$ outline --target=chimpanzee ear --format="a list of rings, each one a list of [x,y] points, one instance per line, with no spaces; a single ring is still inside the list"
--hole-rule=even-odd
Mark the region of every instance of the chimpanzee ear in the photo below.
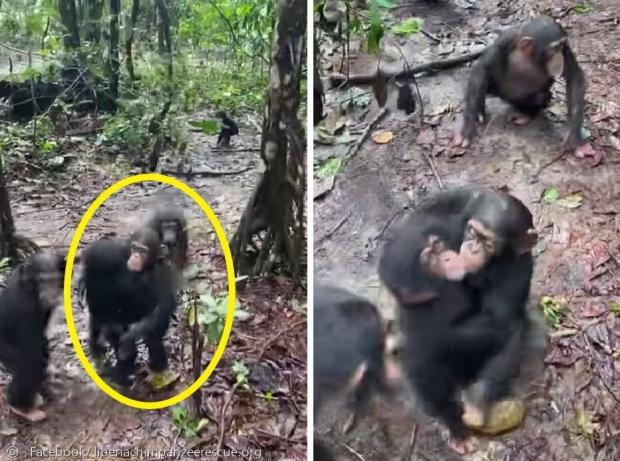
[[[527,36],[520,39],[517,45],[518,49],[523,53],[529,56],[533,55],[534,51],[534,41],[532,37],[527,37]]]
[[[525,234],[522,238],[519,250],[520,254],[524,254],[530,252],[536,244],[538,240],[538,232],[533,228],[529,228]]]

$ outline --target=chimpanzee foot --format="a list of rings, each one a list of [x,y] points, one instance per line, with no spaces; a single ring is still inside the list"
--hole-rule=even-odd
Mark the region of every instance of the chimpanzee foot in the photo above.
[[[510,122],[518,126],[523,126],[527,124],[531,121],[531,117],[518,112],[513,112],[515,113],[510,114],[508,118]]]
[[[34,423],[44,421],[47,417],[47,413],[44,411],[39,409],[33,408],[27,410],[21,409],[11,406],[9,406],[10,410],[15,414],[29,421]]]
[[[448,442],[448,446],[455,452],[460,455],[466,455],[474,452],[478,449],[479,445],[478,441],[475,437],[471,436],[464,439],[457,439],[451,438]]]
[[[462,417],[462,421],[467,427],[476,429],[484,426],[485,422],[485,415],[483,410],[472,403],[467,401],[463,402],[464,411]]]

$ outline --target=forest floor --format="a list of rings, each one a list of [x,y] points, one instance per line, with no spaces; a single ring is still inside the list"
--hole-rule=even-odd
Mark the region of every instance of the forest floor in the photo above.
[[[236,319],[226,350],[217,368],[202,388],[202,410],[209,422],[198,437],[187,436],[174,424],[171,409],[143,411],[124,406],[104,394],[90,379],[76,357],[67,330],[63,310],[58,308],[50,329],[52,363],[46,392],[50,395],[46,404],[49,418],[41,424],[27,425],[9,413],[3,393],[10,376],[0,373],[0,460],[8,459],[7,448],[15,446],[21,450],[20,460],[36,456],[43,459],[38,449],[80,450],[78,460],[144,459],[197,459],[192,455],[183,454],[182,449],[215,449],[220,441],[224,450],[237,450],[237,454],[225,453],[221,459],[303,460],[306,452],[306,290],[294,287],[286,278],[252,279],[238,289],[239,307],[250,314],[244,321]],[[96,148],[92,139],[74,137],[58,139],[65,162],[57,172],[44,171],[30,155],[12,152],[8,182],[12,208],[17,230],[41,245],[67,249],[83,213],[102,191],[120,179],[138,172],[119,156],[116,160]],[[189,262],[200,270],[188,284],[200,294],[210,291],[213,295],[226,297],[227,284],[224,258],[213,228],[196,203],[179,191],[166,185],[150,182],[127,187],[107,201],[97,212],[87,228],[80,246],[104,235],[126,236],[155,203],[169,203],[183,208],[189,223],[190,241]],[[241,132],[227,152],[214,149],[215,137],[192,133],[188,149],[193,170],[245,171],[239,174],[210,177],[181,177],[209,203],[230,239],[264,165],[258,152],[260,137],[251,123],[242,123]],[[170,369],[180,374],[180,378],[170,389],[155,392],[140,376],[133,388],[122,393],[139,400],[159,400],[175,395],[191,384],[191,336],[184,307],[180,306],[166,342],[170,357]],[[77,305],[74,291],[73,316],[83,347],[87,352],[87,312]],[[245,364],[249,371],[247,388],[238,387],[231,396],[236,374],[231,370],[236,361]],[[155,452],[128,455],[121,451],[133,449],[168,451],[170,456],[161,457]],[[217,344],[208,344],[202,361],[210,360]],[[100,450],[121,450],[105,454]],[[65,455],[53,459],[71,459]],[[208,455],[199,459],[217,459]],[[224,423],[224,437],[219,436]]]
[[[424,102],[424,121],[420,124],[419,109],[408,119],[394,110],[376,121],[364,143],[350,155],[337,175],[320,174],[329,159],[346,157],[351,143],[329,145],[315,132],[314,256],[316,280],[338,280],[341,286],[366,296],[382,307],[376,268],[382,245],[398,221],[426,195],[443,187],[471,184],[506,188],[531,208],[541,237],[535,250],[536,266],[531,295],[531,308],[539,308],[541,298],[547,295],[564,317],[553,331],[539,393],[529,396],[526,419],[519,428],[503,436],[481,439],[481,449],[463,460],[610,461],[620,459],[620,207],[620,49],[609,45],[620,43],[620,20],[616,0],[593,1],[585,11],[569,1],[483,1],[475,2],[445,1],[429,6],[420,1],[403,1],[392,13],[395,24],[411,16],[424,18],[424,30],[441,43],[420,34],[397,42],[412,66],[477,50],[494,38],[493,32],[520,23],[533,14],[547,13],[559,19],[569,32],[572,46],[588,77],[587,122],[595,149],[605,154],[601,164],[594,167],[568,153],[561,156],[560,144],[565,128],[564,85],[556,85],[554,103],[543,117],[520,129],[507,124],[506,106],[497,100],[487,99],[490,121],[467,151],[450,146],[455,121],[462,110],[462,95],[470,68],[466,65],[418,78]],[[397,409],[380,405],[374,418],[367,418],[345,435],[341,429],[346,415],[337,404],[319,418],[317,433],[332,445],[341,459],[373,461],[403,459],[412,436],[413,418],[404,419]],[[444,429],[435,420],[419,421],[414,460],[445,461],[462,459],[446,449]],[[350,111],[336,138],[349,141],[366,128],[379,111],[370,92],[371,106]],[[374,73],[377,59],[363,54],[354,41],[351,74]],[[339,69],[338,50],[323,38],[323,52],[322,67],[324,76]],[[352,95],[347,91],[328,91],[328,112]],[[388,143],[374,143],[373,134],[384,129],[394,136]],[[403,68],[397,51],[392,63],[385,57],[385,67]],[[557,190],[560,200],[549,200],[548,189]],[[379,431],[379,420],[388,421],[388,433]]]

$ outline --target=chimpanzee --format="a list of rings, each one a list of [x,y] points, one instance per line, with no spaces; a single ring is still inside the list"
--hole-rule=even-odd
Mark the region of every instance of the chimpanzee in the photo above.
[[[162,371],[168,364],[163,338],[169,326],[170,320],[176,309],[176,303],[173,268],[165,262],[160,239],[154,229],[142,228],[132,234],[127,242],[111,239],[103,239],[90,244],[84,252],[84,279],[90,315],[90,345],[92,354],[99,357],[105,350],[99,339],[103,333],[113,347],[116,355],[117,363],[113,371],[113,379],[120,384],[128,384],[135,365],[137,340],[144,340],[149,352],[149,366],[154,371]]]
[[[23,122],[31,119],[36,115],[41,114],[51,106],[62,91],[62,87],[55,83],[44,82],[39,79],[37,82],[29,82],[13,83],[4,80],[0,86],[0,98],[7,98],[11,108],[11,119],[17,121]]]
[[[221,123],[221,127],[217,142],[217,147],[227,148],[230,144],[231,137],[239,133],[239,129],[237,123],[224,111],[216,111],[216,117],[220,119]]]
[[[525,307],[529,293],[533,262],[530,250],[533,242],[532,216],[523,204],[508,194],[482,189],[470,188],[439,193],[417,209],[386,245],[379,264],[379,276],[400,304],[400,325],[405,338],[402,363],[405,373],[432,413],[444,421],[451,433],[450,447],[462,454],[476,449],[476,440],[470,436],[462,418],[472,425],[482,425],[488,405],[505,396],[520,363],[523,340],[529,336],[530,326]],[[453,278],[430,270],[422,253],[442,247],[432,247],[441,242],[451,249],[460,249],[458,262],[462,265]],[[465,415],[459,391],[467,391]],[[468,273],[462,281],[458,281],[464,272]]]
[[[146,225],[157,232],[160,240],[166,246],[167,258],[175,267],[177,271],[182,272],[187,262],[188,241],[187,222],[184,216],[183,210],[179,208],[174,208],[169,205],[156,207],[150,215]]]
[[[6,287],[0,295],[0,362],[12,373],[12,380],[8,387],[8,402],[12,412],[32,422],[39,422],[48,416],[43,410],[36,408],[37,395],[45,379],[49,356],[49,349],[46,331],[51,315],[56,306],[62,302],[62,289],[66,259],[52,252],[41,251],[32,256],[30,260],[19,266],[10,277]]]
[[[552,96],[551,89],[557,76],[562,75],[566,81],[569,132],[565,143],[579,157],[597,157],[596,153],[589,143],[584,139],[581,132],[584,114],[585,77],[568,42],[567,32],[550,17],[539,17],[520,27],[506,31],[491,45],[487,48],[478,62],[473,66],[465,94],[465,106],[462,127],[453,139],[456,145],[467,147],[476,131],[476,123],[479,117],[486,118],[485,103],[485,95],[497,96],[511,105],[518,112],[510,118],[516,125],[522,125],[549,105]]]
[[[354,411],[364,410],[372,395],[385,389],[384,335],[380,316],[375,306],[366,300],[339,288],[317,284],[314,289],[314,401],[315,415],[319,412],[325,402],[331,397],[344,391],[348,399],[347,403],[349,408]],[[317,445],[315,445],[315,459],[331,460],[328,450],[319,443],[318,451],[321,456],[317,457]]]

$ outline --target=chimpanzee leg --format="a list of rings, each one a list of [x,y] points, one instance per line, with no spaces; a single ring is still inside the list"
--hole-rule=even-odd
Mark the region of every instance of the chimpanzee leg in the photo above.
[[[14,364],[12,380],[8,387],[8,401],[11,406],[23,411],[28,411],[34,407],[37,393],[40,391],[44,378],[43,358],[40,352],[36,353],[33,352],[33,356],[29,358],[24,358]]]
[[[534,94],[516,101],[511,101],[511,105],[519,112],[529,117],[533,117],[537,115],[548,106],[551,100],[552,96],[550,89],[543,89]]]
[[[446,425],[449,430],[451,438],[459,440],[465,439],[470,435],[462,421],[463,407],[462,403],[457,397],[458,384],[453,374],[449,368],[441,364],[428,362],[425,367],[418,367],[406,370],[406,373],[411,381],[416,391],[427,406],[429,412],[434,416],[438,418]]]
[[[467,401],[473,404],[485,412],[489,405],[507,396],[510,392],[511,384],[518,375],[523,341],[521,328],[519,329],[510,337],[505,346],[484,365],[475,382],[467,392]]]
[[[132,338],[131,340],[121,341],[114,341],[117,343],[112,342],[116,352],[117,363],[113,370],[113,379],[118,383],[122,385],[130,384],[130,377],[135,370],[135,363],[137,356],[137,349],[135,341]]]
[[[164,370],[168,367],[167,355],[163,341],[163,337],[160,335],[153,335],[146,338],[146,344],[149,354],[149,368],[154,372],[159,372]]]
[[[102,357],[105,353],[105,345],[101,344],[100,340],[102,329],[98,321],[91,317],[89,324],[89,346],[91,354],[94,358],[98,358]]]

